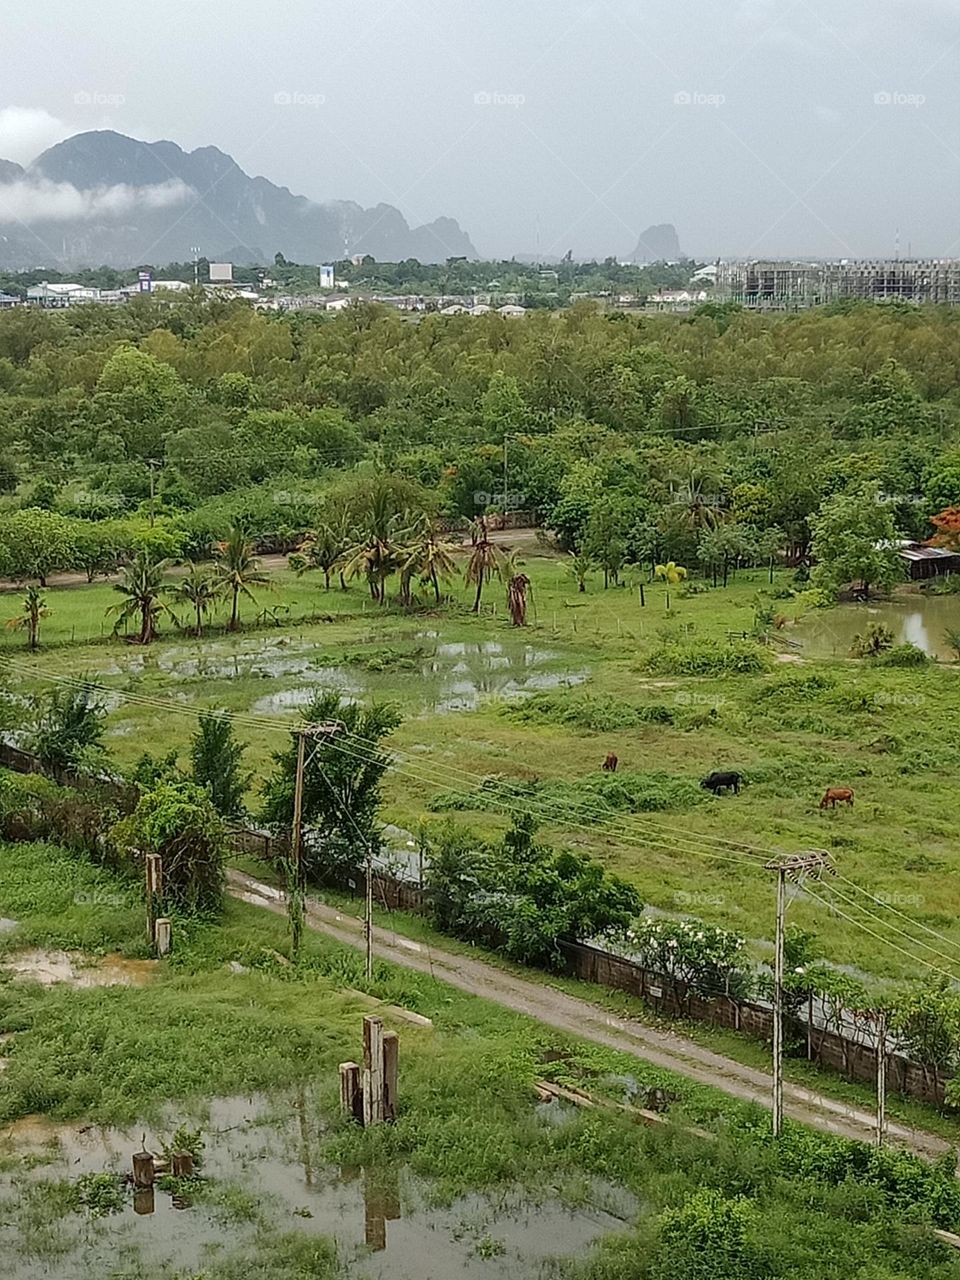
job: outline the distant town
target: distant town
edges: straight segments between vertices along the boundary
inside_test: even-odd
[[[302,268],[277,255],[277,270],[197,259],[193,264],[171,264],[170,274],[154,274],[153,268],[118,273],[106,268],[78,273],[80,279],[35,279],[39,272],[4,278],[0,294],[0,309],[23,307],[54,309],[84,305],[117,305],[146,296],[168,300],[196,289],[205,296],[240,299],[265,310],[338,312],[356,302],[373,302],[402,312],[481,316],[493,312],[509,317],[523,317],[529,310],[554,309],[590,300],[605,308],[630,311],[685,313],[711,301],[759,311],[789,312],[848,301],[901,302],[916,305],[960,305],[960,259],[768,260],[697,262],[691,259],[654,263],[560,264],[559,268],[512,264],[524,274],[506,282],[490,274],[502,265],[450,260],[448,279],[419,280],[417,290],[385,290],[376,283],[386,272],[399,277],[422,270],[419,263],[379,264],[365,254],[338,263]],[[116,275],[109,285],[91,282],[91,276]],[[563,282],[564,266],[577,270]],[[470,283],[458,278],[468,274],[459,267],[469,267]]]

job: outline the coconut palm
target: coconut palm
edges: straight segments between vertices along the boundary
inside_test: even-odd
[[[659,564],[655,566],[655,577],[667,584],[665,608],[669,611],[670,605],[670,598],[669,589],[671,585],[675,585],[684,580],[689,575],[686,568],[670,561],[665,564]]]
[[[241,595],[256,603],[256,599],[251,590],[252,585],[268,585],[268,576],[261,569],[259,560],[254,555],[253,544],[246,537],[242,529],[236,526],[229,531],[227,539],[218,545],[218,559],[216,567],[216,575],[224,591],[230,593],[232,603],[229,630],[236,630],[239,625],[239,602]]]
[[[331,573],[349,545],[349,532],[344,523],[334,523],[320,522],[314,530],[310,532],[298,551],[289,557],[289,564],[299,576],[310,570],[319,569],[324,573],[325,590],[329,590]]]
[[[531,584],[528,576],[522,571],[521,564],[513,552],[503,558],[501,569],[501,577],[507,583],[507,606],[514,626],[526,626],[527,594]]]
[[[433,587],[437,606],[441,603],[440,581],[452,578],[456,567],[454,555],[458,545],[448,539],[444,538],[438,527],[425,517],[420,517],[411,531],[411,539],[405,550],[406,558],[401,566],[401,580],[405,587],[402,593],[409,603],[409,582],[416,575],[421,583],[430,583]]]
[[[34,650],[39,646],[39,629],[41,619],[50,615],[38,587],[30,585],[27,589],[22,601],[22,610],[21,614],[8,620],[6,626],[11,629],[22,629],[27,631],[29,649]]]
[[[386,603],[386,580],[404,561],[402,543],[410,524],[410,517],[406,511],[397,509],[395,496],[387,485],[377,485],[370,494],[355,534],[355,541],[345,551],[341,561],[343,575],[348,578],[363,576],[367,580],[372,598],[382,604]]]
[[[191,607],[195,616],[194,634],[198,637],[202,636],[204,615],[211,609],[222,593],[223,586],[208,569],[193,562],[189,562],[186,576],[179,582],[171,585],[168,589],[172,597],[178,601]]]
[[[504,555],[501,551],[489,538],[485,520],[481,517],[474,527],[473,532],[475,538],[464,574],[466,583],[476,585],[476,593],[472,611],[479,614],[480,609],[483,586],[494,577],[503,579],[505,562]]]
[[[595,567],[593,559],[581,551],[570,556],[572,557],[565,563],[566,570],[572,574],[577,582],[579,593],[586,593],[586,577]]]
[[[114,584],[114,590],[125,597],[123,601],[107,610],[118,614],[114,629],[115,634],[120,630],[121,624],[132,618],[139,620],[138,644],[149,644],[155,636],[157,619],[163,612],[170,613],[169,608],[163,603],[162,596],[165,590],[164,575],[171,561],[165,559],[154,560],[148,550],[142,550],[124,566],[120,582]]]

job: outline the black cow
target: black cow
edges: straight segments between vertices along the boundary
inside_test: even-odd
[[[711,791],[715,795],[725,789],[732,789],[735,794],[739,794],[742,777],[739,773],[732,771],[714,771],[700,782],[701,787]]]

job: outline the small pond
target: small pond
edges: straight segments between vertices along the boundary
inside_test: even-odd
[[[280,1095],[215,1099],[204,1122],[203,1176],[207,1189],[194,1198],[154,1189],[127,1193],[122,1211],[99,1217],[58,1209],[57,1182],[105,1172],[126,1173],[142,1141],[156,1152],[185,1116],[171,1114],[164,1126],[134,1125],[128,1129],[64,1126],[30,1118],[0,1130],[0,1239],[6,1280],[70,1276],[72,1280],[99,1280],[122,1260],[133,1274],[191,1274],[254,1244],[262,1228],[333,1238],[352,1278],[403,1280],[534,1280],[548,1258],[582,1254],[603,1234],[627,1230],[637,1214],[637,1202],[627,1193],[598,1180],[571,1206],[546,1191],[539,1205],[517,1192],[465,1196],[448,1205],[435,1203],[430,1182],[401,1165],[371,1169],[330,1166],[319,1155],[326,1128],[310,1089]]]
[[[816,657],[848,657],[855,636],[864,632],[871,623],[883,623],[894,633],[896,643],[912,643],[934,658],[950,661],[955,655],[944,637],[947,630],[960,630],[960,595],[927,596],[918,593],[901,596],[888,601],[864,604],[844,604],[828,610],[815,610],[806,615],[800,623],[785,633],[789,639],[799,644],[798,653]]]

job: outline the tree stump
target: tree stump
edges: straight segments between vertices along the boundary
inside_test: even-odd
[[[176,1177],[191,1178],[194,1174],[194,1159],[192,1153],[188,1152],[174,1152],[172,1156],[172,1174]]]
[[[142,1151],[133,1154],[132,1160],[133,1172],[133,1180],[135,1188],[153,1188],[155,1176],[154,1158],[152,1152]]]

